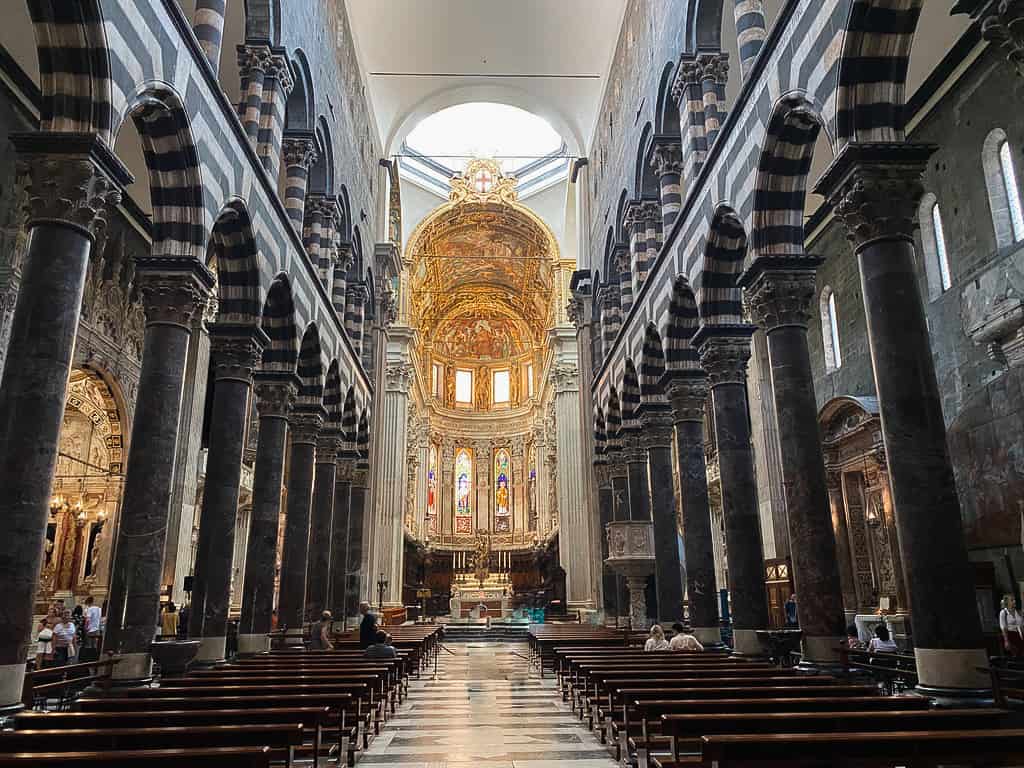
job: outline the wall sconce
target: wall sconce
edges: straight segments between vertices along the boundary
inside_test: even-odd
[[[869,526],[876,527],[880,525],[882,521],[882,507],[880,499],[874,498],[869,503],[865,512],[865,517],[866,521]]]

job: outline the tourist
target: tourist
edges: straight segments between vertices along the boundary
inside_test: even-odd
[[[311,636],[310,648],[313,650],[333,650],[333,645],[330,640],[330,629],[332,622],[332,612],[324,610],[322,613],[319,621],[313,623],[311,627]]]
[[[169,601],[166,606],[164,611],[161,615],[161,635],[166,639],[173,639],[177,638],[179,629],[179,617],[176,606],[173,601]]]
[[[1024,618],[1017,607],[1015,597],[1011,594],[1004,594],[1001,603],[1001,610],[999,614],[999,624],[1003,639],[1003,646],[1008,656],[1017,657],[1024,655]]]
[[[75,656],[76,627],[72,619],[70,610],[64,609],[61,620],[53,629],[53,666],[63,666],[68,664]]]
[[[371,607],[368,602],[364,601],[359,603],[359,612],[362,617],[359,629],[360,635],[359,637],[360,647],[365,649],[375,642],[377,634],[377,618],[371,611]]]
[[[784,606],[787,628],[796,628],[799,627],[797,598],[794,592],[785,603]]]
[[[645,641],[644,652],[664,651],[669,649],[669,643],[665,637],[663,628],[660,625],[656,624],[651,627],[649,638]]]
[[[391,638],[384,630],[380,630],[375,633],[374,642],[367,646],[365,650],[365,655],[367,658],[380,659],[394,659],[397,655],[395,648],[391,644]]]
[[[86,646],[92,648],[98,648],[101,631],[102,614],[100,608],[94,604],[94,598],[90,595],[85,598],[84,625],[86,640]]]
[[[36,669],[39,670],[52,666],[53,658],[53,632],[47,617],[43,617],[40,621],[37,630],[37,642]]]
[[[876,626],[874,631],[875,637],[872,638],[868,646],[868,650],[873,653],[877,652],[894,653],[898,650],[895,642],[890,639],[890,634],[888,629],[884,623]]]
[[[852,623],[847,626],[846,632],[847,634],[847,647],[850,649],[863,649],[863,644],[859,637],[859,633],[856,624]]]
[[[680,652],[700,652],[704,651],[704,647],[696,638],[693,634],[687,631],[681,623],[675,622],[672,628],[675,634],[671,639],[669,643],[669,650]]]

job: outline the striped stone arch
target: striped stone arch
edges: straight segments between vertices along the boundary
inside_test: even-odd
[[[622,420],[621,400],[615,385],[610,385],[605,412],[606,418],[606,452],[616,451],[622,448],[621,436]]]
[[[776,104],[768,123],[766,135],[758,166],[753,199],[753,222],[750,241],[752,258],[763,256],[798,256],[803,253],[804,235],[804,217],[807,182],[816,142],[822,127],[822,119],[809,100],[802,93],[782,97]]]
[[[342,430],[343,412],[343,400],[339,366],[338,360],[334,359],[329,365],[325,381],[323,397],[323,405],[327,412],[325,424],[325,429],[339,434]]]
[[[607,432],[604,411],[599,404],[595,409],[594,426],[594,451],[597,456],[602,456],[605,454],[607,445]]]
[[[217,275],[218,321],[239,324],[258,324],[260,317],[260,304],[259,297],[260,285],[257,250],[250,216],[244,202],[235,198],[224,206],[214,225],[207,252],[207,264]]]
[[[714,214],[707,239],[696,293],[702,325],[742,325],[742,296],[736,280],[742,268],[747,245],[747,236],[739,217],[733,209],[723,205],[718,208]]]
[[[156,257],[191,257],[202,261],[206,245],[204,194],[199,155],[192,134],[189,118],[180,96],[165,84],[149,83],[140,87],[126,110],[126,115],[132,119],[140,136],[148,172],[153,214],[153,238],[152,255]]]
[[[369,405],[362,410],[359,420],[357,431],[356,448],[360,455],[360,464],[365,466],[369,458],[370,424],[371,415]]]
[[[839,66],[836,125],[837,140],[840,147],[849,141],[868,142],[904,141],[905,83],[911,49],[921,10],[923,0],[852,0]]]
[[[641,399],[643,404],[664,402],[665,396],[662,381],[666,368],[665,358],[661,335],[653,322],[649,322],[645,329],[641,360],[640,375],[640,381]]]
[[[626,358],[622,382],[622,393],[621,404],[623,424],[625,428],[639,428],[638,422],[642,397],[639,377],[635,364],[631,358]]]
[[[357,431],[358,423],[355,387],[350,386],[345,397],[342,409],[341,430],[344,441],[346,445],[346,450],[354,450],[357,437]]]
[[[40,67],[40,85],[42,97],[40,112],[40,129],[46,131],[97,133],[109,146],[113,146],[115,112],[110,58],[99,0],[28,0],[28,7],[34,28]]]
[[[273,280],[267,294],[262,313],[261,326],[269,339],[269,343],[263,352],[261,369],[266,372],[295,374],[298,356],[297,333],[293,298],[290,280],[286,274],[281,273]]]
[[[669,315],[665,338],[666,366],[670,372],[701,371],[699,353],[690,343],[699,326],[699,314],[695,296],[686,277],[680,274],[674,282],[669,308]]]
[[[300,382],[298,395],[296,401],[296,408],[306,410],[315,410],[323,406],[324,388],[324,374],[323,357],[318,327],[315,322],[311,322],[307,327],[303,335],[299,350],[297,373]]]
[[[672,94],[672,86],[675,80],[677,61],[670,61],[664,66],[658,92],[655,116],[655,131],[657,135],[681,139],[680,115],[678,105]]]

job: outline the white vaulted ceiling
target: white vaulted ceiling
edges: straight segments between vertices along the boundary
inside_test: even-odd
[[[571,153],[584,153],[596,121],[608,69],[621,25],[626,0],[347,0],[347,9],[385,153],[393,153],[420,120],[444,107],[467,102],[491,101],[513,105],[545,117],[564,137]]]

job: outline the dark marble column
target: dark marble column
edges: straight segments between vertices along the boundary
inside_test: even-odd
[[[603,457],[595,461],[593,466],[598,488],[598,497],[601,549],[600,553],[601,563],[602,610],[607,618],[619,616],[619,606],[617,598],[617,578],[615,573],[611,568],[604,564],[609,555],[607,537],[605,533],[608,524],[614,520],[614,499],[609,466]]]
[[[285,629],[285,644],[301,645],[305,614],[306,574],[310,532],[311,507],[315,468],[317,439],[323,424],[324,414],[315,410],[295,410],[289,421],[291,432],[291,448],[287,489],[287,508],[283,542],[278,613],[280,628]]]
[[[96,239],[104,231],[107,213],[121,199],[114,182],[125,182],[131,177],[98,138],[37,133],[11,136],[27,172],[28,228],[31,234],[13,317],[0,394],[0,517],[4,522],[4,536],[0,538],[0,579],[5,594],[0,615],[0,712],[19,708],[27,655],[35,653],[33,613],[48,517],[49,500],[88,263]]]
[[[351,462],[342,458],[337,463],[334,494],[334,511],[332,520],[330,566],[330,592],[328,604],[336,622],[345,620],[348,563],[347,559],[350,518],[350,502],[352,479],[354,468]]]
[[[329,602],[332,532],[336,486],[336,463],[341,440],[339,432],[325,430],[318,438],[316,452],[316,467],[313,494],[313,507],[309,538],[309,552],[307,568],[306,614],[312,622],[318,619],[322,611],[330,609]]]
[[[255,377],[255,393],[259,419],[259,430],[254,477],[253,497],[248,539],[239,629],[239,653],[244,654],[258,653],[269,649],[268,634],[271,630],[276,562],[276,547],[283,483],[289,419],[298,391],[298,379],[294,375],[257,373]]]
[[[697,639],[706,646],[722,644],[719,624],[713,543],[703,433],[704,411],[709,388],[707,377],[700,371],[691,372],[670,372],[666,377],[666,391],[673,409],[681,499],[684,550],[686,565],[686,582],[690,621]]]
[[[630,519],[629,491],[629,479],[627,466],[623,458],[621,449],[608,449],[608,469],[610,480],[612,500],[612,519],[617,521]],[[630,614],[630,600],[628,586],[625,576],[615,572],[616,584],[616,597],[617,617],[623,622],[628,621]],[[607,536],[603,536],[604,545],[607,549]]]
[[[643,430],[642,443],[646,450],[649,464],[651,500],[655,548],[655,579],[659,622],[670,624],[683,619],[683,590],[679,552],[676,508],[672,477],[673,473],[671,444],[673,433],[671,408],[665,403],[646,403],[642,406],[641,421]]]
[[[988,687],[988,677],[976,670],[987,662],[975,600],[973,573],[969,562],[928,331],[915,264],[914,230],[922,189],[921,178],[935,145],[848,144],[820,181],[819,188],[828,195],[838,218],[845,224],[856,249],[883,434],[910,605],[920,690],[941,695],[973,695]]]
[[[361,597],[362,583],[363,538],[367,481],[367,469],[358,467],[354,471],[350,497],[348,543],[346,560],[347,568],[346,615],[356,616]]]
[[[755,322],[765,330],[771,376],[772,396],[778,424],[781,462],[792,560],[802,636],[803,663],[810,665],[833,664],[839,662],[839,648],[845,636],[845,620],[834,535],[829,504],[821,439],[806,330],[816,295],[816,270],[821,258],[801,256],[797,257],[761,257],[740,278]]]
[[[702,326],[691,343],[699,350],[702,366],[708,375],[711,388],[720,471],[727,551],[730,601],[733,624],[734,650],[738,655],[757,656],[765,654],[755,631],[768,628],[768,614],[763,555],[746,386],[746,372],[754,326]]]
[[[241,466],[252,377],[268,339],[261,329],[245,325],[214,324],[209,327],[214,380],[214,390],[206,471],[195,565],[195,574],[188,631],[191,638],[202,638],[196,660],[201,663],[212,663],[224,660],[231,579],[232,559],[241,474]]]
[[[122,657],[111,673],[116,680],[138,682],[151,678],[150,647],[158,626],[162,570],[175,459],[181,401],[193,315],[205,306],[214,283],[213,275],[199,262],[189,258],[153,258],[136,261],[136,278],[140,286],[146,319],[142,366],[132,428],[117,539],[112,564],[104,649]]]

